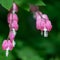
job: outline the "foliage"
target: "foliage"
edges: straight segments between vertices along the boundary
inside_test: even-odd
[[[60,58],[60,1],[58,0],[14,0],[15,4],[16,2],[19,7],[19,10],[17,14],[18,14],[19,18],[19,30],[17,32],[16,39],[15,37],[16,43],[16,47],[12,50],[14,51],[11,51],[8,58],[5,57],[5,51],[2,50],[1,46],[4,39],[8,37],[7,36],[9,31],[9,29],[7,21],[7,17],[8,11],[12,6],[13,0],[0,0],[0,59],[3,60],[13,60],[11,59],[16,60],[60,60],[59,56]],[[37,31],[35,27],[35,21],[33,17],[33,16],[29,10],[29,4],[33,4],[39,6],[40,10],[41,11],[49,16],[50,19],[52,23],[53,27],[52,31],[50,32],[49,33],[49,37],[47,38],[45,38],[40,35],[40,31]]]

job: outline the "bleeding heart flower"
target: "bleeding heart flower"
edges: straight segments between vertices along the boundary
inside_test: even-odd
[[[14,21],[16,21],[18,24],[18,16],[15,14],[9,13],[7,17],[8,23],[10,24]]]
[[[11,32],[10,30],[9,34],[9,38],[12,42],[14,40],[15,36],[12,30]]]
[[[11,25],[11,28],[14,28],[17,32],[18,28],[18,23],[15,21],[13,21]]]
[[[52,27],[52,25],[50,21],[48,20],[47,19],[46,26],[47,30],[50,31],[51,31]]]
[[[6,55],[7,57],[9,53],[10,52],[8,51],[13,49],[13,45],[10,40],[4,40],[2,45],[2,49],[5,50],[6,50]]]
[[[4,40],[2,45],[2,49],[5,50],[6,50],[6,55],[7,57],[9,53],[9,49],[10,50],[14,49],[12,48],[15,47],[15,43],[16,44],[14,40],[16,33],[16,32],[18,29],[18,17],[16,13],[18,10],[18,8],[16,4],[14,3],[13,2],[13,7],[12,8],[8,14],[7,19],[9,26],[10,30],[9,35],[7,39],[8,40]]]
[[[13,11],[18,12],[18,5],[17,7],[16,3],[13,3]]]
[[[36,22],[36,26],[37,30],[41,30],[41,34],[44,30],[44,37],[47,37],[48,35],[48,31],[51,31],[52,27],[52,25],[50,21],[49,20],[48,16],[45,14],[39,13],[41,12],[36,12],[35,14]]]

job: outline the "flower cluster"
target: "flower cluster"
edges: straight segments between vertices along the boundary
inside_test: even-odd
[[[42,13],[42,12],[39,11],[39,9],[37,9],[37,6],[30,6],[30,10],[33,12],[34,16],[34,17],[36,20],[36,28],[37,30],[41,30],[41,35],[42,35],[44,31],[44,37],[48,37],[48,31],[51,31],[52,27],[51,21],[49,19],[47,15]],[[33,10],[33,8],[34,8],[34,9]]]
[[[2,48],[4,50],[6,50],[6,56],[8,56],[9,50],[12,50],[15,46],[16,43],[15,43],[14,39],[16,35],[16,31],[18,30],[18,17],[16,13],[17,11],[18,13],[18,8],[16,4],[14,3],[13,2],[13,7],[12,8],[8,14],[7,19],[7,23],[8,21],[10,31],[7,39],[3,41]]]

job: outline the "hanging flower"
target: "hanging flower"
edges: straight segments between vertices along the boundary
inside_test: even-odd
[[[14,21],[16,21],[18,24],[18,18],[17,14],[8,13],[7,19],[9,24],[10,24]],[[13,20],[13,21],[12,22],[12,20]]]
[[[2,49],[5,50],[6,50],[6,55],[7,57],[9,53],[9,49],[10,50],[14,49],[12,48],[15,47],[15,43],[16,44],[14,40],[16,35],[16,31],[18,30],[18,17],[16,13],[18,10],[18,8],[16,4],[14,3],[13,2],[13,7],[12,8],[8,14],[7,19],[7,21],[9,25],[10,30],[7,40],[4,40],[2,45]]]
[[[48,31],[51,31],[52,27],[52,25],[47,15],[45,14],[43,14],[39,12],[40,13],[36,12],[36,27],[39,31],[40,29],[42,34],[44,31],[44,37],[47,37],[48,35]]]
[[[13,46],[10,40],[4,40],[2,44],[2,49],[5,50],[6,50],[6,55],[7,57],[9,53],[10,52],[8,51],[13,49]]]

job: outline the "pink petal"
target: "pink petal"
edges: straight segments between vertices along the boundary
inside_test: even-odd
[[[13,32],[11,30],[9,34],[9,38],[12,42],[14,40],[15,36]]]
[[[2,44],[2,49],[5,50],[7,49],[8,45],[7,44],[7,40],[4,40]]]
[[[12,50],[13,49],[13,45],[11,41],[9,40],[8,39],[8,44],[9,50]]]
[[[14,9],[17,13],[18,11],[18,7],[15,2],[14,4],[13,2],[13,11]]]
[[[8,23],[11,24],[13,20],[14,21],[18,22],[18,16],[15,14],[9,13],[7,17]]]
[[[48,31],[51,31],[52,27],[52,25],[50,21],[48,20],[46,23],[46,27]]]
[[[46,14],[42,14],[42,17],[47,20],[49,20],[48,16]]]
[[[17,32],[18,28],[18,23],[15,21],[13,21],[12,26],[11,24],[12,28],[14,28]]]

